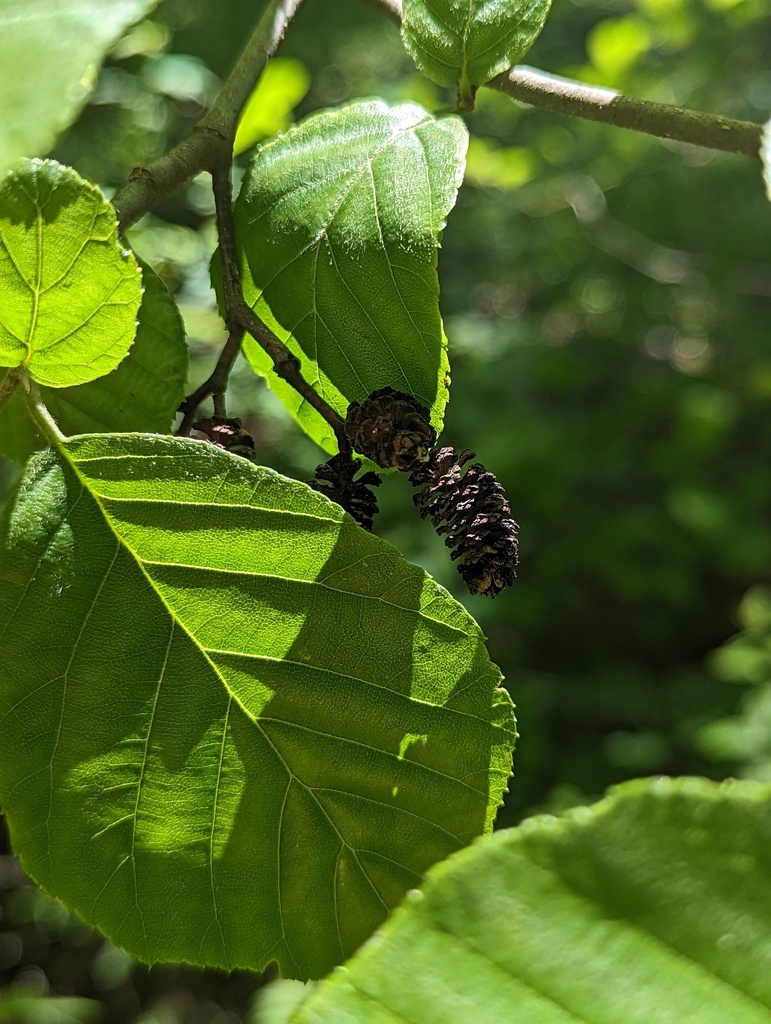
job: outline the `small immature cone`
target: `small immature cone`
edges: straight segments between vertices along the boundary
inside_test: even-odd
[[[352,403],[349,407],[345,424],[346,435],[355,451],[365,456],[383,468],[396,468],[402,471],[407,471],[428,458],[430,450],[436,441],[436,431],[431,427],[429,410],[409,395],[386,387],[374,392],[362,403]]]
[[[372,531],[374,517],[378,511],[377,499],[369,487],[381,485],[381,478],[374,472],[366,472],[358,480],[354,479],[361,466],[361,460],[351,458],[349,454],[340,452],[315,470],[315,480],[309,482],[309,486],[336,502],[356,520],[365,530]]]
[[[253,437],[247,432],[241,429],[241,420],[237,418],[229,418],[215,416],[199,420],[194,423],[194,429],[204,433],[211,444],[253,461],[255,456],[255,443]]]

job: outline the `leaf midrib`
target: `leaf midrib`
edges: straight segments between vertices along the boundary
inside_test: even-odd
[[[388,601],[380,595],[365,594],[330,586],[323,580],[310,580],[297,577],[281,576],[276,573],[263,573],[253,570],[243,570],[214,566],[196,565],[186,562],[173,562],[142,558],[129,546],[134,557],[144,565],[153,565],[205,572],[218,572],[235,575],[246,575],[270,579],[282,579],[288,582],[311,585],[364,600],[378,601],[399,611],[415,614],[419,618],[442,629],[457,633],[470,640],[474,639],[471,633],[446,621],[433,618],[421,608],[413,609]],[[301,512],[240,503],[219,503],[215,501],[191,501],[172,499],[116,496],[103,494],[88,487],[91,494],[100,499],[100,505],[105,513],[108,505],[131,504],[142,504],[172,506],[192,506],[196,508],[237,509],[294,517],[336,525],[339,520],[306,512]],[[351,568],[350,564],[337,572]],[[82,461],[100,461],[87,459]],[[332,578],[335,573],[326,578]]]

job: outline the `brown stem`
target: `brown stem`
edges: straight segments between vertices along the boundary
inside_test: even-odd
[[[220,248],[225,317],[228,337],[212,374],[179,408],[184,417],[177,433],[188,436],[196,420],[199,405],[208,397],[213,397],[216,416],[225,416],[224,393],[245,332],[250,333],[273,360],[274,372],[296,390],[332,426],[342,450],[347,447],[342,419],[313,389],[302,376],[299,360],[254,313],[243,298],[233,224],[230,174],[234,138],[240,114],[267,62],[279,45],[287,27],[303,0],[272,0],[210,109],[201,119],[188,138],[147,168],[136,168],[128,183],[112,200],[121,230],[125,230],[167,195],[201,170],[211,171]]]
[[[222,405],[222,397],[226,389],[230,373],[240,350],[244,329],[238,324],[235,329],[231,330],[213,372],[182,404],[179,411],[183,412],[183,419],[177,431],[177,436],[189,436],[197,417],[199,405],[210,396],[214,397],[215,414],[225,416],[225,411]]]
[[[349,448],[342,419],[303,377],[299,360],[253,311],[243,298],[232,211],[231,166],[229,158],[212,170],[212,184],[215,200],[215,210],[220,249],[220,260],[225,320],[229,335],[214,371],[208,380],[191,395],[181,407],[185,417],[178,433],[188,433],[195,419],[198,406],[207,396],[214,396],[216,406],[224,413],[224,406],[220,397],[224,394],[230,372],[238,354],[244,333],[249,333],[272,359],[274,372],[306,400],[334,430],[341,451]]]
[[[230,157],[239,117],[267,62],[278,47],[287,27],[300,7],[302,0],[272,0],[211,107],[203,116],[190,135],[173,149],[146,168],[135,168],[128,182],[113,198],[120,229],[125,230],[177,188],[203,170],[210,170]]]
[[[665,104],[622,96],[614,90],[588,85],[531,68],[519,66],[507,71],[487,83],[488,87],[505,93],[521,102],[585,119],[609,124],[662,138],[675,140],[706,148],[759,158],[762,124],[693,111]],[[365,0],[370,6],[375,7],[397,24],[401,24],[401,0]]]

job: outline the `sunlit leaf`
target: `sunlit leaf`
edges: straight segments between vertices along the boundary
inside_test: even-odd
[[[412,103],[392,107],[376,99],[313,116],[260,150],[251,166],[235,208],[247,300],[282,340],[301,358],[304,375],[342,416],[352,400],[360,401],[386,384],[415,396],[431,410],[433,425],[440,428],[448,392],[446,342],[438,306],[437,251],[440,236],[462,178],[468,134],[459,117],[437,118]],[[253,367],[264,376],[311,437],[331,451],[337,450],[330,426],[271,370],[272,362],[251,339],[244,348]]]
[[[0,366],[25,366],[31,378],[41,384],[59,388],[92,380],[112,371],[125,357],[136,333],[136,317],[142,295],[141,274],[133,256],[119,245],[114,210],[96,188],[78,176],[75,171],[51,161],[34,160],[8,175],[0,188]]]
[[[44,389],[44,400],[65,434],[105,431],[168,431],[184,395],[184,387],[187,374],[188,352],[181,315],[167,288],[150,267],[142,266],[142,279],[144,292],[137,316],[136,338],[127,356],[113,372],[90,383],[66,389]]]
[[[305,983],[295,980],[280,978],[259,990],[245,1024],[287,1024],[293,1012],[315,988],[319,982],[311,981]]]
[[[560,819],[545,816],[482,840],[436,867],[375,938],[348,965],[320,985],[290,1018],[293,1024],[339,1024],[363,1021],[390,1024],[395,1021],[491,1024],[514,1020],[519,1024],[684,1024],[767,1024],[771,1016],[771,975],[766,968],[771,950],[771,850],[771,788],[753,783],[714,784],[700,779],[635,781],[619,787],[593,808],[579,808]]]
[[[137,435],[91,435],[34,457],[0,532],[0,751],[0,799],[24,867],[39,884],[138,958],[259,969],[275,958],[287,975],[320,976],[355,950],[430,866],[489,828],[509,772],[514,729],[511,707],[475,622],[449,595],[389,545],[362,530],[340,508],[307,487],[197,441]]]
[[[143,295],[137,318],[137,334],[126,358],[110,373],[91,382],[67,388],[41,388],[41,397],[56,419],[61,430],[68,435],[93,431],[168,431],[184,395],[188,353],[181,316],[168,290],[152,269],[145,265],[142,269]],[[0,412],[0,456],[24,462],[32,452],[46,446],[24,406],[22,396],[19,392]]]
[[[0,176],[21,157],[46,155],[59,133],[73,121],[91,89],[104,56],[129,25],[143,17],[157,4],[156,0],[87,0],[0,0],[0,111]]]
[[[771,201],[771,120],[766,123],[762,136],[761,151],[761,156],[763,163],[764,179],[766,187],[766,192]]]
[[[403,0],[402,34],[406,46],[418,65],[429,78],[441,85],[459,85],[462,106],[473,107],[474,93],[478,87],[520,61],[542,30],[550,5],[550,0],[409,0]]]

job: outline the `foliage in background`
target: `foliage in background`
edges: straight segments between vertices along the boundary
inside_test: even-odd
[[[766,586],[759,585],[750,589],[741,601],[737,616],[742,631],[712,653],[708,661],[708,667],[717,679],[743,687],[738,713],[706,724],[699,733],[699,743],[705,754],[746,778],[771,781],[771,590]]]
[[[60,3],[56,0],[37,0],[31,18],[28,9],[21,15],[16,5],[6,2],[0,6],[0,65],[3,69],[0,91],[0,105],[5,112],[0,133],[0,174],[4,174],[21,157],[50,150],[61,130],[69,125],[87,97],[103,58],[128,27],[151,11],[158,0],[114,0],[107,9],[97,0],[88,0],[75,6]],[[45,63],[30,59],[30,54],[45,53]]]

